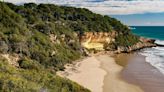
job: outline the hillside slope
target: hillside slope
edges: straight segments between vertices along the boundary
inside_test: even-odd
[[[2,3],[1,1],[0,6],[0,72],[0,90],[9,92],[13,90],[17,92],[22,92],[26,91],[31,92],[35,91],[58,92],[88,92],[90,91],[66,79],[61,78],[55,75],[56,71],[64,69],[64,65],[80,58],[85,55],[83,48],[80,43],[83,35],[87,32],[105,32],[110,33],[115,32],[118,34],[114,38],[116,42],[105,45],[108,47],[115,46],[132,46],[138,42],[138,37],[132,35],[128,27],[122,24],[118,21],[116,19],[101,15],[93,13],[86,9],[77,8],[61,6],[57,6],[52,4],[43,4],[37,5],[33,3],[25,4],[20,6],[14,5],[10,3]]]

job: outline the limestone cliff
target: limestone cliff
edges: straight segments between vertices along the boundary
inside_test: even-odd
[[[118,33],[114,31],[112,32],[86,32],[82,35],[80,37],[81,46],[84,48],[89,49],[93,49],[101,51],[102,51],[106,50],[104,49],[104,45],[107,44],[117,43],[115,39],[118,34]],[[156,46],[155,42],[154,44],[155,40],[145,38],[141,37],[140,37],[138,42],[136,44],[129,46],[116,46],[115,50],[113,51],[116,53],[129,52],[140,49],[148,47],[152,47]]]
[[[115,41],[115,39],[114,39],[117,34],[114,30],[113,32],[85,32],[80,38],[80,40],[82,47],[89,49],[102,50],[104,50],[104,44],[107,43],[107,44],[111,43]]]

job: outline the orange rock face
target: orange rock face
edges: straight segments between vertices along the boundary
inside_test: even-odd
[[[105,43],[110,43],[114,41],[114,37],[116,36],[116,32],[112,31],[114,32],[86,32],[80,37],[80,41],[83,47],[88,49],[92,49],[103,50],[103,47]]]
[[[116,36],[116,32],[86,32],[81,36],[80,40],[81,42],[85,42],[89,40],[90,38],[90,42],[103,43],[110,41],[108,40],[114,38]]]

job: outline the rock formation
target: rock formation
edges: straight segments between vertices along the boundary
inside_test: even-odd
[[[116,32],[114,31],[112,32],[85,32],[80,38],[80,40],[82,47],[89,49],[102,50],[104,50],[104,44],[106,43],[110,44],[108,43],[111,43],[115,41],[114,37],[116,36]]]
[[[115,37],[117,36],[117,32],[113,31],[114,32],[86,32],[82,35],[80,37],[80,41],[83,48],[88,49],[93,49],[99,51],[103,51],[105,50],[104,47],[105,44],[110,44],[111,42],[111,44],[115,42]],[[139,42],[131,46],[126,46],[128,47],[122,46],[116,46],[116,48],[114,52],[117,53],[126,53],[137,50],[149,47],[153,47],[157,46],[154,42],[156,41],[152,39],[148,39],[146,38],[140,37]]]

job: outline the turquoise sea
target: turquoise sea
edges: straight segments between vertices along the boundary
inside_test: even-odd
[[[160,26],[132,26],[131,29],[132,27],[132,32],[137,35],[145,37],[150,38],[156,39],[156,43],[161,44],[163,44],[164,46],[164,27]],[[164,47],[154,47],[152,48],[144,49],[144,50],[140,52],[140,54],[146,56],[146,62],[150,63],[150,64],[156,68],[162,73],[164,74]]]
[[[152,38],[160,40],[164,40],[164,26],[133,26],[132,29],[133,33],[138,35],[150,38]]]

